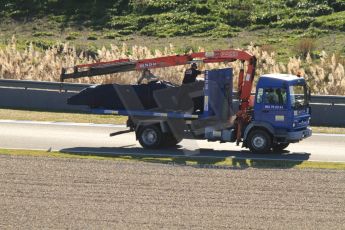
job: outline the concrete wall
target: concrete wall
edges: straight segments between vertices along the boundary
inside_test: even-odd
[[[341,127],[345,127],[345,105],[340,105],[320,104],[311,104],[312,111],[312,115],[311,124],[315,126],[328,126]]]
[[[34,109],[53,111],[87,112],[89,110],[87,106],[71,106],[66,104],[67,99],[78,92],[74,92],[66,90],[61,92],[57,90],[30,89],[20,88],[11,88],[7,87],[0,87],[0,108],[11,108]],[[319,96],[312,97],[312,125],[319,126],[328,126],[345,127],[345,97]]]
[[[0,107],[4,108],[14,108],[31,109],[35,109],[51,111],[88,111],[88,106],[75,106],[67,105],[67,99],[72,96],[76,94],[76,92],[68,92],[50,91],[30,89],[5,88],[0,88]]]

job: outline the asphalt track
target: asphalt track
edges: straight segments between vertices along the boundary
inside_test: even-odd
[[[125,134],[114,137],[109,137],[109,133],[121,130],[126,130],[124,126],[65,123],[14,121],[0,120],[0,148],[21,149],[29,149],[68,152],[70,153],[85,154],[91,153],[98,155],[110,154],[119,155],[153,155],[176,156],[184,155],[202,157],[213,157],[222,158],[226,157],[256,159],[282,159],[298,161],[306,161],[345,162],[345,135],[321,134],[313,134],[313,136],[299,143],[290,145],[284,153],[278,154],[251,154],[248,150],[241,148],[233,143],[225,143],[190,140],[183,140],[177,148],[161,150],[144,150],[137,142],[133,133]]]

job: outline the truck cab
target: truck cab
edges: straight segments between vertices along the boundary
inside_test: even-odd
[[[254,104],[253,109],[252,120],[245,129],[244,136],[244,143],[245,147],[249,147],[253,152],[266,152],[273,147],[273,150],[282,150],[292,143],[298,142],[303,139],[312,135],[312,133],[309,127],[311,112],[309,104],[310,93],[304,78],[288,74],[268,74],[260,77],[257,84]]]

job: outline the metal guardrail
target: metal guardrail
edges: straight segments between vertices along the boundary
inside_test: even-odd
[[[4,79],[0,79],[0,87],[13,88],[31,89],[50,90],[69,92],[78,92],[88,87],[92,86],[91,84],[69,83],[51,82],[39,81],[17,80]],[[345,96],[327,95],[311,95],[311,104],[316,104],[321,103],[319,104],[338,105],[345,105]],[[238,95],[234,92],[234,99]]]
[[[312,95],[311,98],[311,103],[314,104],[319,103],[333,105],[345,105],[345,96],[331,95]]]
[[[71,106],[66,103],[67,99],[79,92],[85,88],[91,86],[90,84],[63,83],[55,82],[26,81],[22,80],[0,80],[0,108],[7,108],[36,109],[50,111],[89,112],[89,106]],[[345,96],[332,96],[312,95],[311,107],[313,116],[311,121],[313,126],[322,126],[345,127]],[[236,99],[236,93],[233,94],[234,103],[239,103]]]
[[[92,86],[89,84],[69,83],[52,82],[38,81],[18,80],[0,79],[0,87],[5,88],[3,87],[10,88],[15,88],[30,89],[51,90],[59,91],[72,92],[78,92],[87,87]]]

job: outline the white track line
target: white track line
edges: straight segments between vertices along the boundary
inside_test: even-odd
[[[38,121],[20,120],[0,120],[0,125],[1,123],[10,124],[23,124],[42,125],[46,125],[65,126],[71,126],[90,127],[106,127],[123,128],[127,126],[123,125],[105,124],[86,123],[82,123],[66,122],[60,122],[42,121]]]
[[[314,133],[311,135],[320,136],[325,136],[340,137],[345,137],[345,134],[334,134],[320,133]]]
[[[151,154],[129,153],[116,153],[112,152],[96,151],[79,151],[61,152],[57,150],[52,149],[51,152],[58,152],[59,153],[66,154],[70,153],[89,154],[112,154],[115,156],[127,156],[160,157],[183,157],[198,158],[202,159],[203,158],[224,159],[230,159],[251,160],[260,160],[281,161],[288,161],[299,162],[303,161],[316,162],[337,163],[345,163],[345,161],[334,161],[316,160],[312,160],[306,159],[308,160],[294,159],[281,158],[259,157],[244,157],[230,156],[226,157],[212,156],[203,156],[189,155],[167,154]],[[3,149],[14,150],[26,150],[39,151],[43,151],[50,152],[46,149],[36,149],[14,148],[5,148]],[[1,151],[0,154],[1,156]]]

